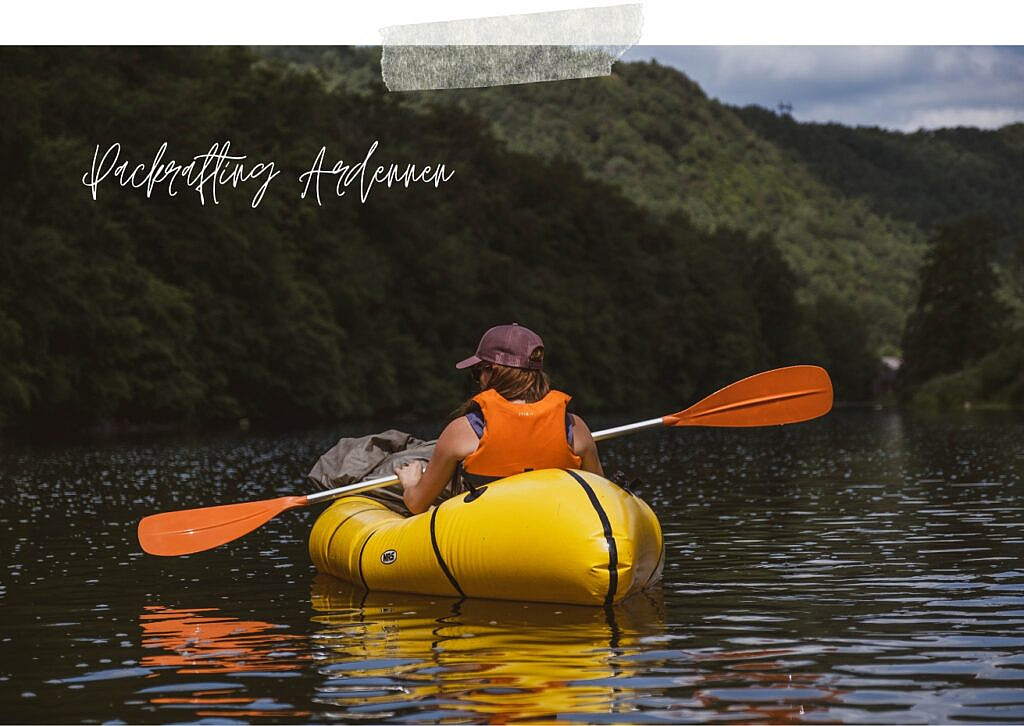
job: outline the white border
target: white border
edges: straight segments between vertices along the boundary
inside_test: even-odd
[[[176,0],[168,4],[140,0],[57,0],[53,2],[25,2],[7,3],[0,29],[0,43],[25,45],[78,44],[113,45],[151,44],[246,45],[380,45],[380,29],[385,26],[621,4],[607,0],[474,0],[386,0],[358,3],[336,0],[280,1],[241,3],[222,0]],[[995,0],[952,1],[948,0],[866,0],[841,2],[822,0],[643,0],[644,22],[640,45],[730,45],[955,44],[1024,45],[1024,4]]]

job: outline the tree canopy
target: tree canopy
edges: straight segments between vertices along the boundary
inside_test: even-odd
[[[936,376],[958,371],[995,350],[1002,341],[1009,312],[997,296],[999,281],[994,269],[995,242],[996,236],[993,222],[986,217],[973,216],[941,227],[931,243],[922,272],[921,288],[917,303],[908,320],[903,347],[905,355],[903,378],[908,387],[919,385]]]
[[[0,425],[49,431],[110,421],[179,423],[239,418],[302,421],[413,413],[443,416],[467,393],[452,364],[472,350],[481,331],[498,322],[519,321],[544,335],[555,383],[575,394],[580,409],[664,412],[758,369],[791,363],[821,363],[831,370],[842,399],[867,398],[872,362],[880,344],[897,339],[915,282],[917,226],[883,216],[865,200],[848,200],[745,126],[735,111],[709,100],[682,74],[652,64],[624,64],[611,78],[474,92],[388,94],[368,65],[372,49],[254,51],[246,48],[3,48],[1,143],[6,173],[0,203]],[[195,192],[153,193],[105,181],[94,200],[82,181],[99,149],[119,142],[123,158],[146,165],[163,142],[179,161],[227,141],[250,162],[272,159],[280,175],[254,209],[251,189],[224,187],[219,204],[201,204]],[[456,173],[446,185],[378,186],[363,203],[356,192],[301,200],[299,178],[324,146],[326,163],[360,161],[376,141],[376,163],[443,164]]]

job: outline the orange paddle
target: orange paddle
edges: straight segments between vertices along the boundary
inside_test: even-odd
[[[828,412],[832,408],[833,396],[831,382],[825,370],[817,366],[800,365],[782,368],[751,376],[724,387],[682,412],[662,418],[666,426],[695,426],[755,427],[797,422],[816,418]]]
[[[657,418],[595,432],[592,438],[602,441],[637,431],[662,426],[752,427],[796,423],[822,416],[831,409],[833,396],[831,382],[825,370],[817,366],[799,365],[759,373],[724,387],[683,411]],[[169,556],[189,554],[207,550],[237,539],[264,524],[283,511],[399,483],[397,476],[386,476],[307,495],[287,496],[259,501],[221,505],[148,515],[138,525],[138,537],[143,550],[150,554]]]

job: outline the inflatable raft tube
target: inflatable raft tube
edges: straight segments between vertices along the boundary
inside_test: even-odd
[[[664,560],[664,545],[658,517],[644,501],[602,477],[582,471],[553,469],[521,473],[489,484],[476,496],[458,495],[421,514],[404,518],[376,501],[358,496],[339,500],[322,513],[313,526],[309,544],[311,559],[318,570],[372,591],[393,591],[431,595],[596,605],[614,604],[660,578]]]

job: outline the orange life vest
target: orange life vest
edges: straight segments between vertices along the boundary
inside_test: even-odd
[[[485,422],[485,428],[477,449],[463,460],[463,469],[468,474],[480,477],[504,477],[530,470],[550,468],[579,468],[582,460],[569,446],[566,429],[566,408],[571,396],[559,391],[551,391],[542,399],[534,403],[511,403],[491,388],[472,398],[479,405]]]

